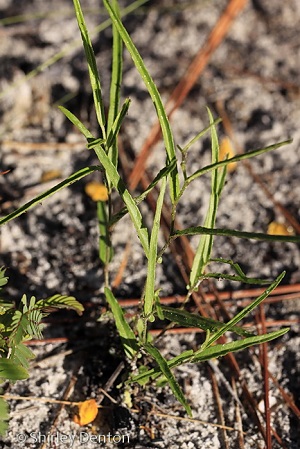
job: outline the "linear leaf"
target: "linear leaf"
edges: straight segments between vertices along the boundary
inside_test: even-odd
[[[190,287],[193,289],[198,281],[200,276],[204,274],[204,269],[208,262],[212,250],[213,240],[213,235],[202,235],[199,242],[191,269],[190,278]],[[224,185],[226,173],[226,166],[220,170],[213,170],[211,176],[211,192],[208,211],[205,219],[204,226],[210,228],[214,227],[220,196]],[[214,164],[218,163],[219,151],[218,137],[217,135],[216,128],[213,117],[209,109],[207,107],[210,122],[212,162]]]
[[[67,178],[50,189],[37,196],[33,199],[23,205],[13,212],[4,217],[0,219],[0,226],[12,220],[26,212],[30,209],[56,193],[60,190],[71,185],[77,181],[88,175],[93,172],[98,170],[101,168],[98,166],[89,166],[91,167],[86,167],[74,173]]]
[[[117,115],[112,125],[109,129],[109,132],[107,140],[107,147],[110,148],[113,144],[117,149],[117,144],[116,146],[117,140],[117,136],[119,132],[124,119],[128,111],[130,104],[131,100],[129,98],[127,99],[126,99],[120,111]],[[116,151],[111,159],[114,165],[117,166],[117,160],[118,156]]]
[[[247,153],[240,154],[222,161],[219,161],[206,166],[198,170],[193,174],[189,176],[186,180],[187,184],[191,183],[193,180],[204,174],[208,172],[228,165],[228,164],[251,158],[263,154],[267,152],[272,151],[285,145],[292,143],[292,138],[288,140],[284,141],[259,149],[247,152]]]
[[[188,311],[173,308],[168,306],[160,305],[164,316],[168,320],[174,322],[182,326],[187,327],[196,327],[204,330],[208,330],[214,332],[224,326],[224,323],[207,317],[203,317],[197,314],[186,312]],[[231,331],[239,335],[244,336],[249,336],[253,334],[238,326],[231,327]]]
[[[154,358],[158,365],[161,371],[166,378],[172,390],[174,395],[181,404],[182,404],[189,416],[192,416],[192,412],[180,387],[171,371],[167,361],[155,347],[149,343],[146,343],[144,346],[145,350]]]
[[[70,120],[70,122],[74,124],[78,129],[85,137],[87,139],[91,138],[94,139],[92,134],[76,116],[70,111],[66,108],[62,106],[59,106],[59,108],[64,115]],[[103,142],[105,142],[105,139],[103,139]]]
[[[107,212],[106,210],[107,206],[106,202],[102,201],[98,201],[97,204],[98,228],[99,226],[99,258],[101,262],[104,266],[110,262],[112,257],[113,252],[108,225],[107,220]]]
[[[260,285],[269,284],[271,281],[265,279],[251,278],[247,277],[243,271],[238,263],[234,263],[231,259],[218,258],[214,258],[209,261],[210,262],[217,262],[225,264],[229,264],[234,270],[236,273],[236,275],[229,275],[221,273],[209,273],[204,275],[206,278],[206,276],[216,278],[216,279],[221,278],[237,281],[238,281],[250,284],[255,284]]]
[[[235,352],[257,344],[265,343],[281,336],[288,332],[290,328],[285,328],[266,334],[249,337],[244,339],[224,344],[225,345],[214,345],[196,353],[191,350],[186,351],[168,361],[168,367],[171,369],[186,363],[197,363],[201,362],[225,355],[231,352]],[[147,382],[150,378],[154,380],[161,375],[160,370],[158,367],[145,371],[135,376],[130,379],[131,382],[137,382],[143,384]]]
[[[89,34],[87,29],[79,0],[73,0],[76,16],[82,39],[89,71],[90,81],[93,93],[95,109],[98,122],[102,131],[102,136],[106,138],[105,120],[104,106],[101,89],[100,78],[98,71],[94,53],[91,42]]]
[[[190,227],[183,230],[178,230],[173,233],[172,238],[176,238],[183,235],[195,235],[204,234],[217,236],[221,236],[232,237],[257,240],[266,241],[274,241],[285,242],[300,243],[300,236],[271,235],[263,233],[259,233],[242,231],[239,231],[228,229],[210,228],[199,226],[194,227]]]
[[[113,23],[116,27],[133,60],[134,63],[142,78],[155,106],[158,118],[161,128],[166,149],[166,151],[169,161],[173,160],[176,156],[174,142],[169,122],[160,95],[154,82],[146,67],[142,58],[125,28],[108,1],[107,0],[103,0],[105,6],[110,16]],[[172,203],[174,203],[179,193],[179,179],[176,165],[171,175],[171,187],[170,185]]]
[[[202,362],[206,360],[210,360],[214,358],[220,357],[233,352],[239,351],[254,345],[259,344],[265,343],[281,336],[288,332],[290,328],[286,328],[276,331],[266,334],[249,337],[241,340],[231,342],[224,344],[220,344],[214,345],[201,351],[201,350],[192,357],[190,361],[192,363]]]
[[[156,209],[153,221],[150,241],[146,283],[145,291],[144,306],[144,315],[146,319],[152,312],[154,302],[155,298],[155,286],[156,268],[157,260],[158,242],[158,238],[160,227],[160,223],[162,210],[167,183],[166,177],[164,177],[161,182],[160,190],[156,205]]]
[[[215,126],[222,121],[221,120],[220,118],[213,120],[213,122],[201,131],[186,144],[181,150],[184,153],[186,153],[194,143],[198,141],[206,132],[210,130],[212,126]]]
[[[149,238],[147,229],[144,226],[141,214],[133,198],[127,189],[124,182],[120,176],[117,170],[100,144],[98,144],[93,148],[100,162],[103,166],[106,172],[107,177],[118,192],[126,205],[132,221],[134,225],[144,250],[146,257],[149,255]],[[76,116],[66,109],[61,106],[62,111],[73,124],[81,131],[88,141],[92,142],[94,139],[93,135],[87,129]]]
[[[104,291],[106,299],[111,308],[116,323],[117,329],[119,334],[126,354],[128,358],[133,358],[139,349],[138,343],[134,333],[125,319],[123,311],[117,300],[109,288],[105,287]]]
[[[123,55],[122,56],[123,45],[122,40],[115,25],[113,23],[112,30],[113,34],[112,57],[111,84],[110,82],[110,98],[107,125],[107,136],[108,134],[107,142],[108,154],[114,166],[117,167],[118,161],[118,154],[117,139],[116,137],[119,131],[121,124],[129,106],[129,100],[126,100],[119,114],[118,115],[122,77]],[[120,17],[120,12],[117,0],[113,0],[113,8],[117,16]],[[118,117],[117,123],[115,122]]]
[[[236,315],[227,323],[222,327],[214,334],[212,336],[207,342],[207,346],[209,346],[217,340],[226,332],[232,329],[233,326],[240,321],[247,315],[255,308],[265,299],[267,298],[272,291],[276,288],[283,278],[286,272],[282,272],[275,280],[265,291],[265,292],[253,301],[240,312]]]
[[[152,377],[153,381],[161,375],[161,371],[158,367],[154,367],[156,368],[145,370],[137,375],[136,375],[131,378],[130,378],[129,382],[137,382],[143,385],[148,382]],[[194,354],[194,350],[187,350],[167,362],[170,369],[188,362]]]
[[[174,165],[176,165],[176,159],[172,161],[167,165],[161,169],[154,179],[149,185],[143,192],[142,194],[137,197],[134,197],[134,200],[137,205],[140,204],[158,183],[162,178],[166,176],[174,169]],[[127,208],[125,207],[118,212],[114,215],[112,217],[108,225],[110,227],[117,223],[120,219],[124,217],[128,212]]]

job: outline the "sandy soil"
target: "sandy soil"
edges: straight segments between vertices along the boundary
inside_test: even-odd
[[[6,214],[79,168],[97,163],[95,157],[85,149],[83,140],[56,107],[63,103],[97,132],[96,122],[93,114],[87,72],[71,2],[64,0],[43,2],[2,0],[0,6],[2,24],[0,46],[0,98],[1,170],[11,169],[10,173],[0,178],[1,215]],[[98,398],[109,377],[123,359],[118,340],[110,323],[94,323],[103,305],[103,273],[98,260],[97,225],[94,203],[84,194],[85,180],[61,192],[33,210],[1,228],[0,266],[7,265],[10,282],[6,292],[14,299],[19,299],[23,293],[41,298],[58,292],[71,294],[87,305],[90,312],[80,321],[71,313],[57,314],[44,330],[46,339],[63,338],[61,342],[51,342],[34,348],[38,358],[32,367],[30,380],[6,387],[9,394],[79,401],[89,397]],[[298,0],[266,2],[252,0],[234,22],[226,38],[215,53],[181,108],[173,115],[172,124],[176,143],[183,145],[208,124],[206,106],[210,107],[216,117],[224,109],[231,123],[238,150],[250,150],[291,138],[292,144],[251,161],[252,170],[267,186],[275,199],[299,221],[299,119],[299,58],[300,46],[298,29],[300,9]],[[117,439],[96,440],[101,435],[128,435],[120,443],[121,447],[143,448],[150,447],[189,448],[265,448],[265,442],[247,407],[243,387],[245,383],[261,410],[263,397],[262,377],[258,348],[237,354],[242,376],[237,382],[237,396],[231,391],[232,371],[226,360],[177,369],[176,374],[191,404],[195,421],[183,421],[184,414],[167,388],[132,388],[133,410],[119,408],[125,396],[116,388],[122,377],[114,382],[110,394],[117,400],[118,406],[107,399],[102,403],[110,407],[101,412],[94,427],[79,428],[72,420],[72,407],[40,402],[10,401],[11,417],[9,434],[0,444],[4,449],[24,447],[35,448],[116,446]],[[141,9],[127,16],[124,21],[140,51],[163,97],[167,99],[220,16],[227,2],[183,1],[150,1]],[[228,178],[218,215],[217,226],[241,230],[265,232],[272,221],[285,222],[285,218],[255,180],[245,165],[240,165]],[[300,281],[300,245],[256,242],[219,237],[215,243],[214,256],[230,258],[240,263],[248,276],[273,278],[286,269],[285,285],[293,285]],[[289,333],[269,346],[269,369],[284,389],[298,401],[300,364],[299,353],[299,297],[292,301],[284,300],[265,306],[267,320],[295,321]],[[122,142],[126,151],[138,154],[155,118],[154,108],[128,54],[125,54],[123,95],[133,100],[122,131]],[[140,298],[146,275],[145,261],[133,231],[125,218],[116,228],[114,238],[115,254],[112,265],[112,278],[119,268],[126,244],[130,240],[129,262],[116,294],[120,298]],[[270,382],[270,400],[272,405],[271,424],[281,439],[281,444],[273,437],[273,448],[298,449],[300,438],[297,419],[284,400],[275,384]],[[179,208],[179,217],[183,226],[202,224],[208,202],[209,178],[198,180],[187,191]],[[167,254],[158,274],[163,296],[184,293],[185,287],[173,257]],[[106,99],[109,83],[111,31],[107,27],[93,39]],[[176,355],[200,342],[201,336],[185,334],[162,338],[160,345],[165,355]],[[204,137],[191,151],[188,168],[193,171],[209,162],[209,139]],[[86,0],[84,4],[91,29],[106,19],[105,12],[95,0]],[[158,143],[149,160],[148,170],[155,173],[164,161],[163,145]],[[221,290],[242,288],[222,281],[215,284]],[[51,170],[56,170],[55,179],[43,183],[43,177]],[[48,61],[47,67],[34,76],[24,77]],[[240,411],[243,434],[238,430],[237,403]],[[227,309],[232,313],[242,305],[238,301]],[[62,51],[62,57],[52,63],[50,58]],[[223,424],[216,397],[224,411]],[[149,210],[146,204],[142,210],[149,217]],[[224,136],[225,130],[220,125],[220,137]],[[9,17],[18,17],[13,21],[4,23]],[[213,424],[226,425],[227,430]],[[191,239],[192,247],[198,243]]]

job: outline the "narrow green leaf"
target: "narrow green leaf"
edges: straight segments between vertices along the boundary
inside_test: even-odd
[[[117,115],[112,125],[109,129],[109,134],[107,140],[107,147],[110,149],[112,145],[116,147],[116,149],[117,149],[117,136],[119,132],[124,119],[128,111],[130,104],[131,100],[130,99],[126,99],[120,111]],[[112,152],[113,156],[111,156],[112,163],[116,166],[117,166],[117,161],[118,157],[117,150],[115,150],[114,151],[116,152]]]
[[[196,285],[200,276],[204,274],[204,270],[209,260],[211,254],[213,242],[213,235],[202,235],[199,242],[191,269],[190,278],[190,288],[193,289]],[[224,185],[226,172],[226,166],[221,170],[213,170],[211,176],[211,192],[208,211],[205,219],[204,226],[210,228],[214,227],[220,196]],[[218,162],[219,150],[218,138],[213,117],[209,109],[207,108],[209,117],[211,134],[211,142],[212,164],[216,164]]]
[[[168,320],[178,324],[184,327],[194,327],[213,332],[223,327],[224,323],[207,317],[203,317],[197,314],[190,313],[184,310],[172,308],[164,305],[160,305],[164,318]],[[253,334],[238,326],[233,326],[230,330],[235,333],[242,336],[249,336]]]
[[[192,416],[192,412],[180,387],[170,369],[168,363],[158,350],[158,349],[149,343],[146,343],[144,346],[145,350],[154,358],[158,365],[160,370],[166,378],[171,388],[174,395],[177,399],[183,406],[189,416]]]
[[[168,361],[168,366],[170,370],[177,366],[187,363],[197,363],[201,362],[225,355],[231,352],[235,352],[257,344],[265,343],[281,336],[288,332],[289,328],[285,328],[270,333],[261,335],[248,337],[244,339],[224,344],[225,345],[214,345],[201,351],[194,352],[191,350],[186,351]],[[160,369],[157,367],[143,372],[131,378],[129,382],[137,382],[141,384],[144,384],[151,379],[156,380],[161,374]]]
[[[118,192],[126,205],[132,221],[134,225],[144,250],[146,257],[149,255],[149,239],[148,232],[143,223],[141,214],[133,198],[127,189],[124,182],[120,176],[116,168],[113,164],[100,144],[98,144],[93,148],[100,162],[104,167],[107,177]],[[65,108],[61,107],[61,109],[67,117],[83,134],[90,142],[94,139],[93,135],[89,132],[85,126],[79,121],[77,117]]]
[[[57,107],[59,108],[64,115],[68,118],[71,123],[73,123],[84,136],[87,140],[89,139],[93,139],[95,142],[95,140],[92,134],[76,116],[70,111],[66,108],[62,106]],[[103,139],[103,142],[105,142],[105,139]]]
[[[106,141],[104,139],[100,138],[95,138],[97,139],[91,138],[86,139],[88,140],[87,148],[90,150],[90,149],[94,149],[96,146],[100,144],[100,145],[105,144]]]
[[[268,280],[264,280],[256,278],[247,278],[246,282],[245,278],[238,275],[233,275],[222,273],[214,272],[212,273],[204,273],[206,274],[200,276],[200,279],[206,279],[211,278],[219,280],[223,279],[226,280],[234,281],[239,282],[258,285],[265,285],[270,283],[270,281]]]
[[[71,185],[77,181],[88,175],[93,172],[98,170],[101,168],[98,166],[89,166],[91,167],[86,167],[74,173],[67,178],[50,189],[37,196],[13,212],[4,217],[0,219],[0,226],[12,220],[26,212],[30,209],[35,206],[54,194],[60,190]]]
[[[73,0],[76,16],[82,39],[89,71],[90,81],[93,93],[95,109],[98,122],[102,131],[103,138],[106,138],[106,131],[105,124],[106,120],[104,110],[104,106],[101,89],[100,78],[98,71],[94,53],[89,35],[81,8],[80,1],[78,0]]]
[[[16,380],[20,380],[27,379],[29,376],[28,371],[23,367],[17,364],[11,360],[9,359],[4,358],[0,358],[0,379],[2,379],[6,380],[6,379],[14,381]]]
[[[146,283],[145,291],[144,306],[144,315],[146,319],[152,314],[153,307],[155,299],[155,289],[156,267],[157,262],[158,242],[158,238],[160,227],[160,222],[167,182],[166,181],[166,177],[164,177],[161,182],[160,192],[157,200],[156,209],[153,221],[150,241]]]
[[[201,234],[208,235],[221,236],[241,238],[253,240],[270,241],[289,242],[296,243],[300,244],[300,236],[269,235],[270,234],[249,232],[243,231],[239,231],[228,229],[209,228],[200,226],[193,227],[187,228],[183,230],[179,230],[175,231],[172,237],[176,238],[183,235],[197,235]]]
[[[125,319],[123,311],[117,300],[111,291],[106,286],[104,290],[106,299],[113,313],[117,328],[119,334],[126,354],[128,358],[133,358],[139,349],[139,346],[134,333]]]
[[[225,279],[236,280],[246,283],[250,284],[254,284],[261,285],[268,284],[272,281],[264,279],[252,278],[247,277],[241,268],[238,263],[234,263],[231,259],[218,258],[214,258],[209,261],[210,262],[217,262],[225,264],[229,264],[234,270],[237,274],[237,275],[232,276],[220,273],[209,273],[208,276],[210,277],[214,277],[218,279],[218,276]]]
[[[264,293],[260,295],[260,296],[247,306],[240,312],[236,315],[227,323],[220,328],[216,333],[212,335],[207,344],[208,347],[217,340],[226,332],[232,329],[233,326],[240,321],[247,315],[255,308],[265,299],[269,296],[269,295],[278,285],[282,280],[286,272],[282,272],[275,280],[265,291]]]
[[[176,159],[174,159],[174,160],[170,162],[171,163],[161,169],[154,179],[144,191],[142,194],[137,197],[134,198],[134,200],[137,205],[140,204],[153,189],[163,177],[167,176],[174,168],[174,165],[176,165]],[[125,207],[114,215],[112,217],[110,221],[108,226],[110,227],[117,223],[120,219],[124,217],[128,212],[127,208]]]
[[[115,166],[112,163],[102,147],[99,144],[94,150],[99,160],[102,164],[107,174],[107,177],[115,188],[116,188],[127,207],[128,211],[144,250],[146,257],[149,257],[149,238],[148,231],[144,225],[143,221],[142,216],[133,198],[127,189]]]
[[[114,130],[112,129],[118,115],[122,77],[122,67],[123,63],[122,46],[122,40],[114,23],[112,27],[113,35],[112,58],[112,66],[110,90],[110,99],[107,123],[107,133],[108,137],[107,141],[108,155],[114,166],[117,167],[118,159],[118,150],[116,137],[119,131],[123,119],[122,115],[127,112],[129,105],[129,100],[128,102],[127,109],[123,106],[121,110],[122,114],[119,117],[117,125]],[[121,17],[117,0],[113,0],[113,9],[118,17]]]
[[[100,236],[99,237],[99,258],[101,262],[104,266],[108,264],[111,260],[113,251],[108,227],[107,218],[107,211],[106,213],[107,206],[106,202],[98,201],[97,204],[97,211],[99,231]]]
[[[160,95],[154,82],[146,67],[142,58],[127,31],[111,6],[109,0],[103,0],[105,6],[110,16],[113,23],[116,27],[133,60],[133,61],[143,80],[155,106],[159,122],[161,127],[167,155],[169,161],[173,160],[176,156],[174,142],[169,122]],[[170,185],[172,203],[174,203],[179,193],[179,181],[177,165],[171,173],[171,187]]]
[[[161,375],[161,371],[159,367],[156,367],[152,369],[143,369],[139,374],[134,376],[129,379],[128,383],[133,382],[137,382],[141,385],[145,384],[151,379],[155,380],[156,379]],[[194,350],[187,350],[167,362],[170,369],[183,364],[189,362],[191,358],[194,354]]]
[[[201,362],[226,355],[226,354],[242,350],[251,346],[268,342],[281,336],[288,332],[290,328],[286,328],[276,331],[266,334],[249,337],[241,340],[231,342],[224,344],[219,344],[208,347],[201,352],[201,348],[190,360],[191,363],[196,363]]]
[[[210,171],[226,166],[231,163],[236,162],[254,157],[279,148],[285,145],[292,143],[292,138],[288,140],[284,141],[259,149],[251,151],[241,154],[234,156],[225,160],[216,162],[202,168],[198,170],[193,174],[188,177],[186,181],[188,185],[195,179],[204,174]]]
[[[183,154],[187,153],[187,152],[193,144],[197,142],[206,132],[210,130],[212,126],[215,126],[221,122],[221,119],[219,118],[214,120],[213,121],[213,122],[201,131],[186,144],[181,150]]]

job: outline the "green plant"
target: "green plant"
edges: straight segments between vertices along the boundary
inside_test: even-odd
[[[224,278],[250,283],[265,284],[265,280],[248,278],[242,271],[238,264],[226,259],[217,259],[217,262],[229,264],[236,274],[224,275],[207,271],[209,264],[215,260],[211,258],[214,235],[227,235],[242,238],[299,242],[299,237],[289,236],[274,236],[214,228],[218,206],[226,176],[226,167],[230,163],[253,157],[275,149],[290,142],[290,140],[219,161],[219,147],[216,126],[217,122],[208,109],[209,125],[183,147],[176,148],[167,115],[157,88],[145,66],[142,58],[121,22],[117,0],[103,0],[113,25],[113,43],[110,100],[107,117],[105,112],[100,79],[93,50],[79,0],[73,0],[77,19],[87,60],[96,113],[101,137],[94,136],[66,107],[59,108],[87,139],[87,149],[94,151],[99,160],[99,165],[85,168],[73,174],[64,181],[0,220],[0,225],[6,223],[60,190],[97,170],[102,171],[108,194],[108,201],[97,203],[100,236],[99,243],[99,258],[104,268],[105,278],[104,293],[113,315],[127,357],[134,361],[144,353],[156,363],[156,367],[151,369],[142,367],[139,373],[131,373],[127,382],[137,382],[143,384],[162,375],[166,378],[174,394],[190,415],[191,411],[182,391],[172,372],[172,368],[184,363],[196,363],[217,357],[277,338],[287,332],[287,328],[262,335],[253,335],[237,325],[240,321],[264,300],[277,287],[285,273],[280,274],[268,287],[266,291],[227,323],[217,321],[190,313],[186,311],[161,305],[159,298],[159,290],[156,284],[156,270],[172,240],[184,235],[199,235],[200,239],[192,267],[187,292],[187,300],[198,287],[203,278],[211,277]],[[120,108],[122,73],[122,50],[124,42],[154,104],[161,127],[166,153],[166,162],[153,181],[143,193],[137,197],[132,196],[118,170],[118,146],[117,137],[130,105],[130,100],[126,99]],[[124,312],[111,291],[109,280],[109,271],[112,254],[111,247],[111,234],[113,227],[125,214],[129,215],[138,236],[147,261],[147,275],[141,308],[133,326],[125,320]],[[206,332],[206,337],[202,345],[196,350],[189,350],[169,360],[165,359],[151,340],[148,331],[149,323],[159,319],[165,319],[183,326],[199,327]],[[208,211],[203,225],[182,230],[176,229],[175,220],[178,204],[184,192],[195,179],[208,172],[211,174],[211,191]],[[211,164],[202,168],[191,174],[187,173],[185,162],[191,146],[207,132],[211,134]],[[139,205],[153,188],[158,190],[157,203],[151,230],[145,227]],[[159,248],[158,239],[163,202],[168,194],[171,205],[171,219],[169,237],[163,248]],[[124,208],[115,214],[113,210],[111,195],[113,190],[117,191],[124,203]],[[242,338],[226,344],[216,344],[218,339],[225,333],[230,331]],[[32,307],[36,310],[37,304],[34,299],[29,304],[24,300],[19,315],[25,315],[28,322],[28,314]],[[7,327],[8,334],[12,334],[12,327]],[[3,362],[9,352],[4,351]],[[20,367],[20,360],[16,360],[16,364]],[[41,316],[41,308],[36,311]],[[33,334],[39,330],[35,326]],[[179,164],[179,155],[183,162]]]
[[[22,296],[19,306],[17,307],[11,302],[0,299],[0,381],[2,382],[7,380],[12,381],[27,379],[29,376],[28,370],[30,361],[35,357],[33,352],[25,344],[33,338],[42,338],[42,319],[50,313],[47,311],[65,308],[76,310],[80,315],[83,311],[83,306],[72,297],[59,295],[58,294],[46,299],[37,300],[32,296],[29,301],[25,295]],[[7,428],[8,414],[8,409],[3,399],[0,397],[0,435],[3,435]],[[5,270],[0,267],[0,289],[7,283],[8,279],[5,275]]]

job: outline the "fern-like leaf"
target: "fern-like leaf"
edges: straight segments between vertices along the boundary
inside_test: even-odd
[[[15,347],[14,354],[12,358],[13,361],[18,365],[20,365],[27,369],[29,368],[29,361],[34,359],[36,355],[32,352],[30,348],[22,343],[21,343]]]
[[[57,294],[47,299],[43,299],[36,302],[35,306],[43,310],[44,313],[48,313],[57,309],[65,308],[74,310],[80,315],[84,312],[84,308],[81,303],[80,303],[74,298],[75,297]]]

